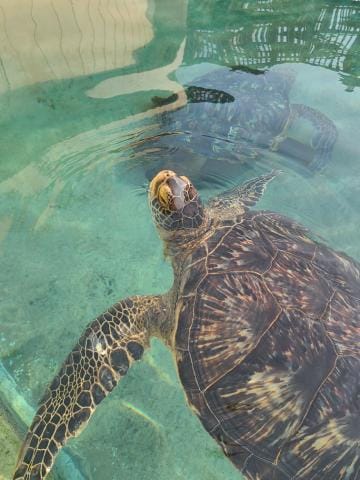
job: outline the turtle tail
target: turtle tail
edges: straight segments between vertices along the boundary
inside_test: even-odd
[[[131,363],[140,358],[149,341],[149,334],[147,328],[149,317],[159,312],[160,297],[132,297],[117,303],[89,325],[55,377],[42,400],[24,442],[14,476],[14,480],[40,480],[45,478],[53,465],[56,455],[70,437],[77,435],[85,426],[98,405],[113,389],[122,377],[126,374]]]

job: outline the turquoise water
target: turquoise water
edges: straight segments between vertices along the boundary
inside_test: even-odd
[[[360,118],[360,3],[356,1],[340,2],[305,1],[295,8],[295,2],[260,0],[252,2],[193,1],[175,8],[162,1],[149,2],[146,12],[154,37],[135,51],[132,65],[100,70],[86,75],[75,75],[13,87],[10,80],[0,96],[0,257],[0,353],[2,366],[15,382],[16,394],[33,407],[87,323],[101,311],[127,295],[164,292],[170,287],[173,277],[150,219],[144,186],[154,161],[154,153],[145,159],[137,150],[138,142],[157,132],[159,121],[150,110],[154,107],[151,97],[171,95],[167,81],[186,85],[213,69],[240,66],[255,70],[291,68],[295,77],[289,96],[289,102],[305,104],[323,113],[335,123],[338,134],[331,161],[320,171],[312,171],[289,156],[264,149],[257,161],[249,158],[235,164],[213,160],[209,165],[195,161],[199,153],[177,143],[176,162],[200,184],[200,191],[207,197],[230,185],[275,168],[281,168],[284,173],[268,190],[258,207],[284,212],[304,223],[329,244],[359,260],[360,162],[359,132]],[[170,353],[160,342],[154,342],[143,361],[135,366],[112,395],[105,400],[85,431],[66,448],[76,470],[89,479],[145,478],[204,479],[238,479],[239,475],[187,408]],[[299,122],[290,129],[288,134],[306,143],[310,129]],[[0,399],[19,411],[13,391],[9,396],[3,382]],[[9,79],[9,61],[2,64],[1,76]],[[0,468],[0,478],[10,478],[11,472]],[[124,90],[127,75],[136,75],[129,80],[131,91]],[[154,75],[140,76],[143,71],[155,71]],[[59,478],[65,474],[59,468],[55,475]]]

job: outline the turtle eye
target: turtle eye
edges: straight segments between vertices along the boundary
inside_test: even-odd
[[[192,200],[196,197],[197,193],[196,189],[194,187],[190,182],[188,186],[188,187],[185,191],[184,195],[185,197],[185,201],[187,202]]]
[[[162,186],[166,181],[170,177],[175,175],[175,173],[169,170],[163,170],[156,175],[150,183],[149,192],[151,194],[152,198],[159,197],[159,191]]]
[[[189,178],[185,176],[180,176],[179,178],[183,180],[187,185],[184,190],[184,193],[185,201],[190,201],[194,199],[196,195],[196,190],[192,184]]]
[[[159,204],[167,210],[170,206],[170,200],[172,196],[172,193],[170,187],[165,183],[159,187],[157,198],[158,197]]]

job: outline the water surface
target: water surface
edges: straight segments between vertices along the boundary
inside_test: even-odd
[[[328,116],[336,125],[338,135],[331,161],[318,171],[310,171],[283,154],[264,150],[260,159],[237,164],[218,161],[212,150],[207,155],[214,158],[208,170],[198,169],[195,158],[208,153],[189,149],[186,142],[177,142],[175,167],[192,173],[206,198],[230,185],[278,167],[284,174],[271,185],[258,207],[280,211],[305,224],[330,244],[359,260],[360,163],[359,159],[360,89],[359,1],[330,2],[308,1],[297,4],[284,1],[259,0],[255,2],[195,1],[179,3],[177,12],[164,1],[140,2],[98,2],[97,8],[87,11],[72,3],[47,4],[42,10],[36,1],[32,11],[17,13],[6,4],[0,5],[3,45],[0,51],[0,122],[1,128],[0,163],[0,353],[2,365],[16,383],[17,394],[33,407],[87,323],[111,304],[128,295],[164,292],[171,286],[172,272],[165,260],[148,211],[144,186],[156,159],[153,154],[145,158],[137,149],[138,143],[162,131],[151,98],[156,95],[166,96],[210,71],[238,66],[254,70],[291,68],[296,77],[288,101],[308,105]],[[236,480],[239,475],[187,408],[170,353],[156,340],[142,362],[136,365],[100,408],[85,431],[67,447],[76,469],[88,479],[155,478]],[[26,14],[30,20],[23,34],[33,38],[33,64],[29,65],[14,29]],[[0,478],[8,479],[16,459],[16,451],[5,451],[4,471],[0,471]],[[296,126],[289,133],[302,140],[309,135],[308,127]],[[161,161],[175,161],[170,152]],[[11,425],[16,425],[13,416],[6,415]],[[101,30],[95,16],[103,19]],[[56,21],[57,30],[46,25]],[[8,398],[3,390],[0,399]]]

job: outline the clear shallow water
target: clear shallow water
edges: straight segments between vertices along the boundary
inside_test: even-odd
[[[145,159],[137,154],[136,143],[155,134],[159,129],[151,100],[154,95],[169,95],[169,88],[186,83],[215,68],[239,65],[262,69],[291,65],[296,77],[289,96],[292,103],[302,103],[317,109],[332,119],[339,132],[331,162],[320,172],[310,172],[286,156],[265,151],[259,160],[239,165],[211,162],[211,176],[190,159],[188,145],[184,146],[184,164],[179,151],[176,156],[180,169],[190,169],[206,197],[235,182],[279,167],[285,172],[268,190],[258,207],[284,212],[308,226],[332,246],[360,260],[358,233],[360,202],[359,123],[360,101],[359,2],[306,2],[298,9],[288,2],[193,2],[180,4],[177,14],[164,2],[152,2],[147,9],[147,19],[152,33],[135,52],[131,62],[98,63],[83,75],[57,73],[57,79],[44,75],[41,82],[28,80],[22,86],[14,83],[11,48],[16,49],[15,39],[10,38],[8,51],[2,51],[2,78],[8,79],[0,97],[1,153],[0,176],[0,326],[0,352],[2,364],[16,382],[18,393],[34,406],[86,324],[99,312],[126,295],[167,291],[172,281],[170,268],[163,260],[161,246],[151,222],[144,187],[154,156]],[[156,341],[143,361],[132,369],[116,391],[105,400],[85,431],[67,449],[86,478],[152,478],[237,479],[239,475],[224,457],[187,408],[169,352]],[[135,26],[141,12],[130,11],[118,2],[121,13]],[[42,37],[40,15],[35,11],[37,41],[43,50],[48,40]],[[112,31],[104,19],[104,32],[117,31],[121,42],[120,16],[113,15]],[[306,139],[309,131],[296,123],[290,132],[295,138]],[[104,40],[99,52],[110,58],[109,42]],[[10,478],[11,460],[0,476]],[[71,48],[62,43],[66,58],[72,59]],[[64,12],[61,21],[64,26],[70,21]],[[10,19],[4,4],[2,18]],[[103,37],[94,35],[94,46]],[[106,8],[98,4],[105,19]],[[130,37],[138,35],[135,27]],[[150,69],[152,74],[140,75]]]

